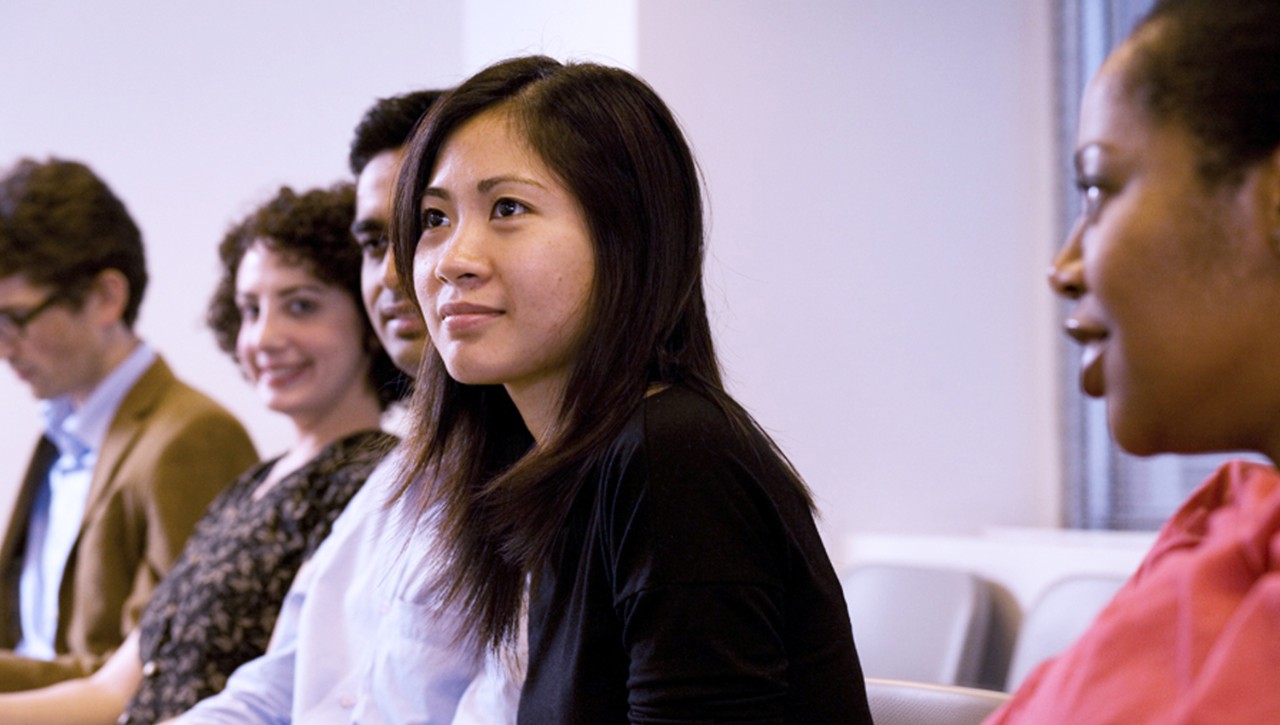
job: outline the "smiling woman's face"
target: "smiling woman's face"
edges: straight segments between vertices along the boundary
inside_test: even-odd
[[[1241,183],[1210,186],[1198,174],[1199,149],[1191,135],[1175,123],[1155,124],[1131,95],[1123,79],[1133,55],[1133,40],[1115,52],[1087,89],[1081,111],[1076,159],[1085,208],[1054,264],[1050,280],[1059,293],[1076,301],[1065,326],[1084,347],[1081,384],[1089,395],[1106,399],[1111,430],[1121,446],[1133,453],[1184,452],[1247,448],[1264,449],[1276,442],[1280,424],[1280,257],[1272,243],[1269,204],[1275,202],[1277,173],[1270,162],[1247,172]]]
[[[557,403],[582,343],[594,278],[594,247],[579,203],[529,146],[505,112],[492,109],[459,126],[444,145],[421,202],[423,231],[414,257],[414,284],[433,340],[451,376],[466,384],[504,384],[518,404],[531,397]]]
[[[268,408],[289,416],[301,424],[326,418],[338,407],[372,394],[368,389],[369,354],[364,343],[363,312],[349,294],[320,280],[259,242],[252,245],[245,253],[236,274],[236,301],[241,317],[235,352],[244,374]]]

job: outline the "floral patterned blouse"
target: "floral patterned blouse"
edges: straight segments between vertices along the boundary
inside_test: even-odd
[[[299,567],[329,533],[332,523],[393,443],[395,438],[377,431],[362,431],[330,444],[308,463],[282,479],[255,501],[254,492],[278,459],[256,465],[231,484],[212,504],[195,529],[176,564],[156,589],[139,623],[143,679],[119,723],[152,723],[183,713],[199,701],[220,691],[236,666],[265,652],[283,599]]]

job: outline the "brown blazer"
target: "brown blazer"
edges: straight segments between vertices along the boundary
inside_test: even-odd
[[[122,400],[98,453],[80,533],[66,565],[59,595],[60,605],[55,660],[49,662],[21,657],[11,651],[20,638],[19,585],[31,503],[57,453],[49,441],[42,439],[35,452],[0,545],[0,691],[24,690],[90,674],[99,667],[136,625],[155,585],[173,564],[195,524],[217,492],[259,459],[246,431],[232,415],[210,399],[176,379],[165,362],[158,358]]]

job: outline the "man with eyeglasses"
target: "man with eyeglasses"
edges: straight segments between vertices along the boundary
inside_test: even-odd
[[[46,424],[0,539],[0,691],[24,690],[90,674],[133,628],[155,585],[173,563],[195,523],[214,496],[258,457],[241,423],[213,401],[176,379],[164,361],[133,330],[147,280],[141,234],[124,206],[102,180],[81,163],[53,159],[43,163],[23,159],[0,178],[0,355],[40,401]]]

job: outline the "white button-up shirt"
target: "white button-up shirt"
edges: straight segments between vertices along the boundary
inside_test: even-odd
[[[427,525],[406,538],[398,509],[385,506],[395,487],[396,456],[388,455],[336,521],[329,536],[299,572],[283,604],[268,652],[236,669],[222,693],[199,704],[178,721],[183,724],[280,723],[390,725],[417,723],[515,723],[522,664],[487,662],[454,646],[452,637],[459,620],[458,613],[421,596],[434,540]]]
[[[141,343],[98,384],[78,410],[66,396],[44,402],[40,408],[46,422],[46,435],[54,444],[59,454],[40,489],[35,493],[29,518],[23,566],[19,583],[19,609],[22,637],[15,650],[25,656],[45,660],[54,658],[59,614],[59,595],[66,564],[79,535],[98,454],[110,425],[123,399],[156,359],[155,351]]]

